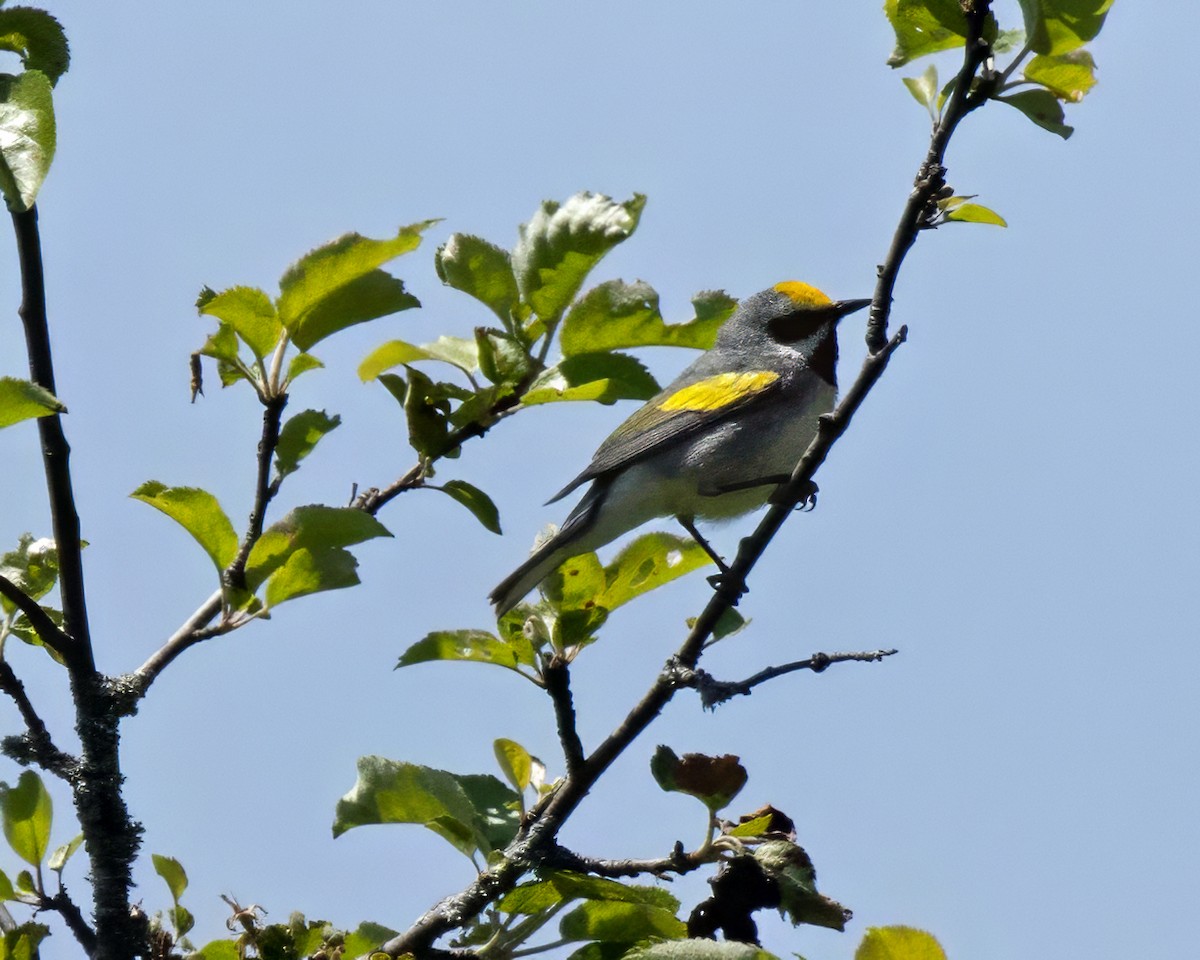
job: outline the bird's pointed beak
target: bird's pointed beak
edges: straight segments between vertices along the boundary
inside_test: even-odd
[[[859,310],[869,306],[873,301],[869,298],[864,299],[858,299],[835,301],[833,305],[839,319]]]

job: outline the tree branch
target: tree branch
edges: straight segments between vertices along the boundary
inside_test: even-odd
[[[64,617],[64,635],[70,639],[61,651],[70,671],[94,675],[95,667],[87,615],[81,554],[82,546],[69,465],[70,448],[62,428],[61,416],[56,413],[37,419],[59,567],[59,584]],[[24,211],[11,213],[19,259],[23,295],[19,311],[24,327],[31,380],[57,396],[48,324],[37,209],[35,205]]]
[[[992,85],[988,83],[973,93],[971,85],[980,69],[992,56],[991,45],[984,39],[983,32],[990,10],[990,0],[973,0],[965,11],[969,32],[965,45],[963,64],[955,78],[953,90],[934,129],[926,156],[919,168],[885,261],[880,265],[866,332],[866,343],[872,354],[881,351],[887,343],[887,329],[894,289],[900,268],[919,231],[929,224],[930,217],[937,213],[936,201],[945,183],[945,155],[951,138],[959,123],[966,115],[987,101]]]
[[[40,909],[58,912],[68,928],[89,957],[94,956],[97,945],[97,938],[94,929],[88,924],[79,907],[68,894],[65,887],[60,885],[59,892],[54,896],[43,900]]]
[[[753,688],[772,679],[801,670],[810,670],[816,673],[822,672],[834,663],[853,662],[878,662],[899,652],[894,649],[829,654],[817,653],[807,659],[767,668],[742,681],[718,681],[703,670],[680,672],[679,685],[695,688],[700,694],[703,707],[709,710],[737,695],[749,695]]]
[[[24,735],[5,737],[3,741],[3,751],[19,763],[33,762],[49,772],[69,782],[75,777],[78,771],[78,759],[56,748],[45,724],[31,702],[23,684],[7,661],[0,660],[0,690],[13,700],[28,730]]]
[[[563,657],[555,655],[542,671],[546,690],[552,700],[556,717],[559,739],[563,750],[565,767],[569,775],[579,768],[584,761],[585,752],[577,730],[575,714],[570,686],[570,665]]]
[[[45,645],[56,652],[65,659],[72,644],[71,640],[53,621],[37,602],[6,577],[0,574],[0,593],[25,614],[35,632]]]
[[[289,396],[283,393],[264,400],[263,422],[261,436],[257,451],[257,472],[255,497],[250,516],[247,530],[237,555],[225,573],[225,581],[236,588],[245,590],[245,568],[250,552],[262,535],[267,508],[279,488],[279,484],[271,482],[270,474],[273,458],[278,444],[282,414]]]

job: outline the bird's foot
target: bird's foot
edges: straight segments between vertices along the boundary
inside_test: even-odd
[[[796,503],[796,509],[802,512],[808,512],[816,508],[819,489],[814,481],[808,480],[800,490],[800,496]],[[779,497],[780,487],[773,493],[768,502],[773,505],[782,501]]]

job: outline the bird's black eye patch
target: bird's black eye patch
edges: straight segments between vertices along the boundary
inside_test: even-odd
[[[768,322],[768,329],[773,338],[781,342],[794,342],[802,339],[819,330],[822,326],[835,322],[840,317],[835,305],[831,304],[827,307],[808,308],[771,318]]]

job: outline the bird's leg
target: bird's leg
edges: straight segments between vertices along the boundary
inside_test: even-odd
[[[708,583],[719,593],[725,594],[732,605],[736,605],[741,596],[749,591],[744,579],[733,575],[730,567],[696,528],[693,516],[677,515],[676,519],[714,562],[718,567],[720,572],[707,578]]]

